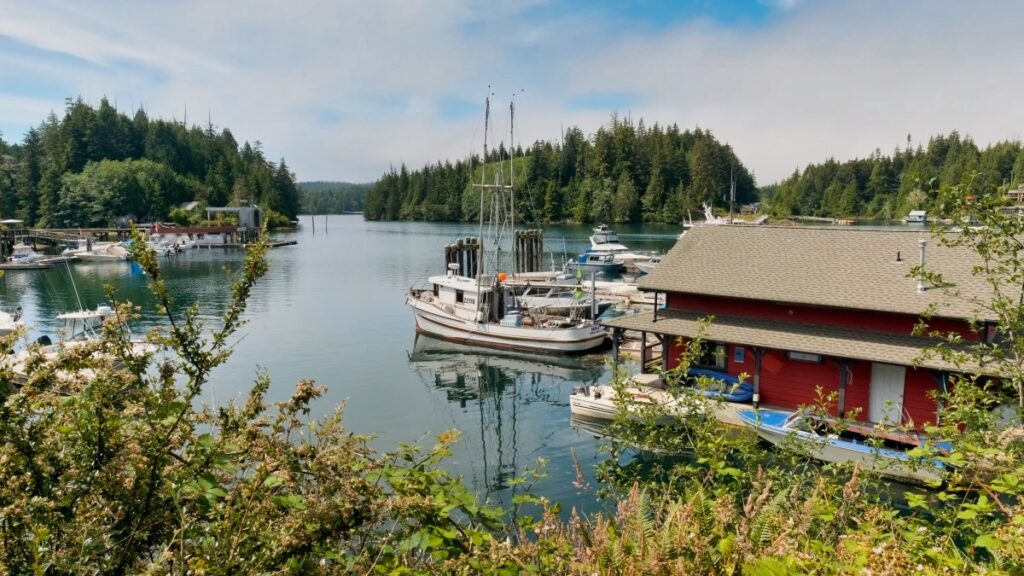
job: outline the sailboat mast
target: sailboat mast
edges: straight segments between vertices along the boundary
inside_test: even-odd
[[[509,187],[510,189],[510,233],[512,241],[512,275],[515,276],[517,269],[515,227],[516,222],[515,217],[514,167],[514,153],[515,149],[514,138],[514,99],[510,104],[510,183]]]

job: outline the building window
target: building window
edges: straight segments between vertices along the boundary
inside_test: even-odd
[[[705,342],[703,344],[701,356],[697,359],[696,364],[698,367],[720,370],[726,370],[727,351],[725,343]]]
[[[789,359],[794,360],[808,362],[820,363],[822,360],[822,356],[818,354],[804,353],[805,352],[788,351],[787,355]]]
[[[745,359],[745,349],[738,346],[734,348],[734,362],[739,364],[740,363],[744,363]]]

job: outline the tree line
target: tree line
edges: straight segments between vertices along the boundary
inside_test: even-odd
[[[560,142],[537,141],[525,151],[520,147],[509,149],[502,143],[484,159],[476,155],[467,160],[439,162],[411,171],[404,165],[383,175],[367,194],[364,215],[367,220],[471,221],[477,218],[480,203],[472,184],[482,181],[482,170],[503,170],[510,178],[513,164],[519,200],[517,207],[525,222],[678,222],[690,214],[699,213],[704,202],[722,209],[730,203],[730,181],[736,181],[736,206],[759,199],[755,179],[727,144],[719,142],[709,129],[680,130],[677,125],[647,127],[643,120],[636,121],[613,114],[609,123],[588,137],[577,126],[567,130]]]
[[[909,134],[904,149],[897,147],[891,155],[883,155],[880,148],[866,158],[841,162],[831,159],[819,164],[813,164],[774,185],[763,187],[760,191],[775,216],[802,215],[833,217],[861,217],[879,219],[892,219],[904,217],[910,210],[933,209],[938,192],[964,182],[972,175],[971,186],[977,191],[990,191],[1019,184],[1024,172],[1024,149],[1020,142],[1003,141],[981,149],[969,138],[954,131],[949,134],[931,137],[925,145],[913,146]]]
[[[20,143],[7,143],[0,136],[0,216],[24,220],[28,225],[44,227],[104,226],[129,220],[146,221],[165,219],[179,203],[196,200],[212,207],[248,202],[263,208],[270,223],[284,223],[295,218],[299,210],[299,192],[296,180],[283,158],[277,163],[265,159],[260,142],[239,144],[228,129],[217,131],[212,124],[188,127],[184,122],[150,119],[142,108],[131,117],[116,110],[104,97],[96,108],[79,99],[67,99],[63,118],[52,112],[40,125],[29,129]]]
[[[356,212],[362,212],[366,195],[373,184],[360,183],[315,181],[299,183],[300,195],[300,213],[305,214],[336,214]]]

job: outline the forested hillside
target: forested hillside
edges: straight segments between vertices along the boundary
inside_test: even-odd
[[[67,101],[63,117],[52,114],[36,128],[29,129],[21,143],[9,144],[0,137],[0,218],[20,218],[30,225],[60,227],[105,226],[126,218],[145,221],[167,218],[172,208],[184,201],[197,200],[214,207],[246,201],[264,208],[271,223],[286,223],[299,213],[299,193],[295,177],[282,158],[277,164],[264,158],[260,143],[239,145],[229,130],[216,131],[213,127],[186,126],[183,122],[152,119],[141,109],[131,117],[117,111],[105,98],[96,109],[79,99]]]
[[[367,192],[375,185],[370,183],[329,182],[316,181],[314,182],[299,182],[300,196],[300,213],[305,214],[339,214],[349,212],[362,212]]]
[[[981,149],[968,137],[962,137],[955,131],[947,135],[939,135],[931,138],[926,145],[911,146],[910,138],[905,149],[897,149],[890,155],[883,155],[879,149],[868,158],[839,162],[832,159],[820,164],[810,165],[776,185],[762,188],[762,193],[775,216],[784,216],[792,214],[837,217],[856,216],[885,219],[903,218],[910,210],[931,208],[931,202],[939,188],[957,185],[973,174],[977,174],[972,184],[976,191],[990,191],[1006,185],[1017,185],[1024,173],[1024,149],[1020,142],[1001,142]]]
[[[731,175],[737,182],[737,204],[758,200],[755,180],[727,144],[720,143],[709,131],[699,129],[682,131],[675,125],[646,127],[643,120],[636,122],[613,115],[610,122],[588,138],[579,128],[569,128],[561,142],[538,141],[525,152],[518,148],[513,155],[502,144],[487,157],[488,166],[507,165],[513,156],[520,213],[524,222],[634,222],[641,221],[678,222],[688,213],[697,214],[703,201],[720,208],[728,206]],[[385,174],[367,195],[363,216],[369,220],[407,220],[460,221],[475,220],[479,209],[471,182],[480,182],[481,158],[476,156],[460,162],[439,162],[411,172],[404,165]]]

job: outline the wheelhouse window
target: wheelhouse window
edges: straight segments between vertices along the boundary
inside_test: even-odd
[[[458,303],[462,303],[464,299],[464,292],[461,290],[457,290],[456,293],[456,302]]]
[[[727,360],[727,347],[725,343],[705,342],[702,347],[701,354],[696,363],[697,367],[721,370],[725,371]]]

